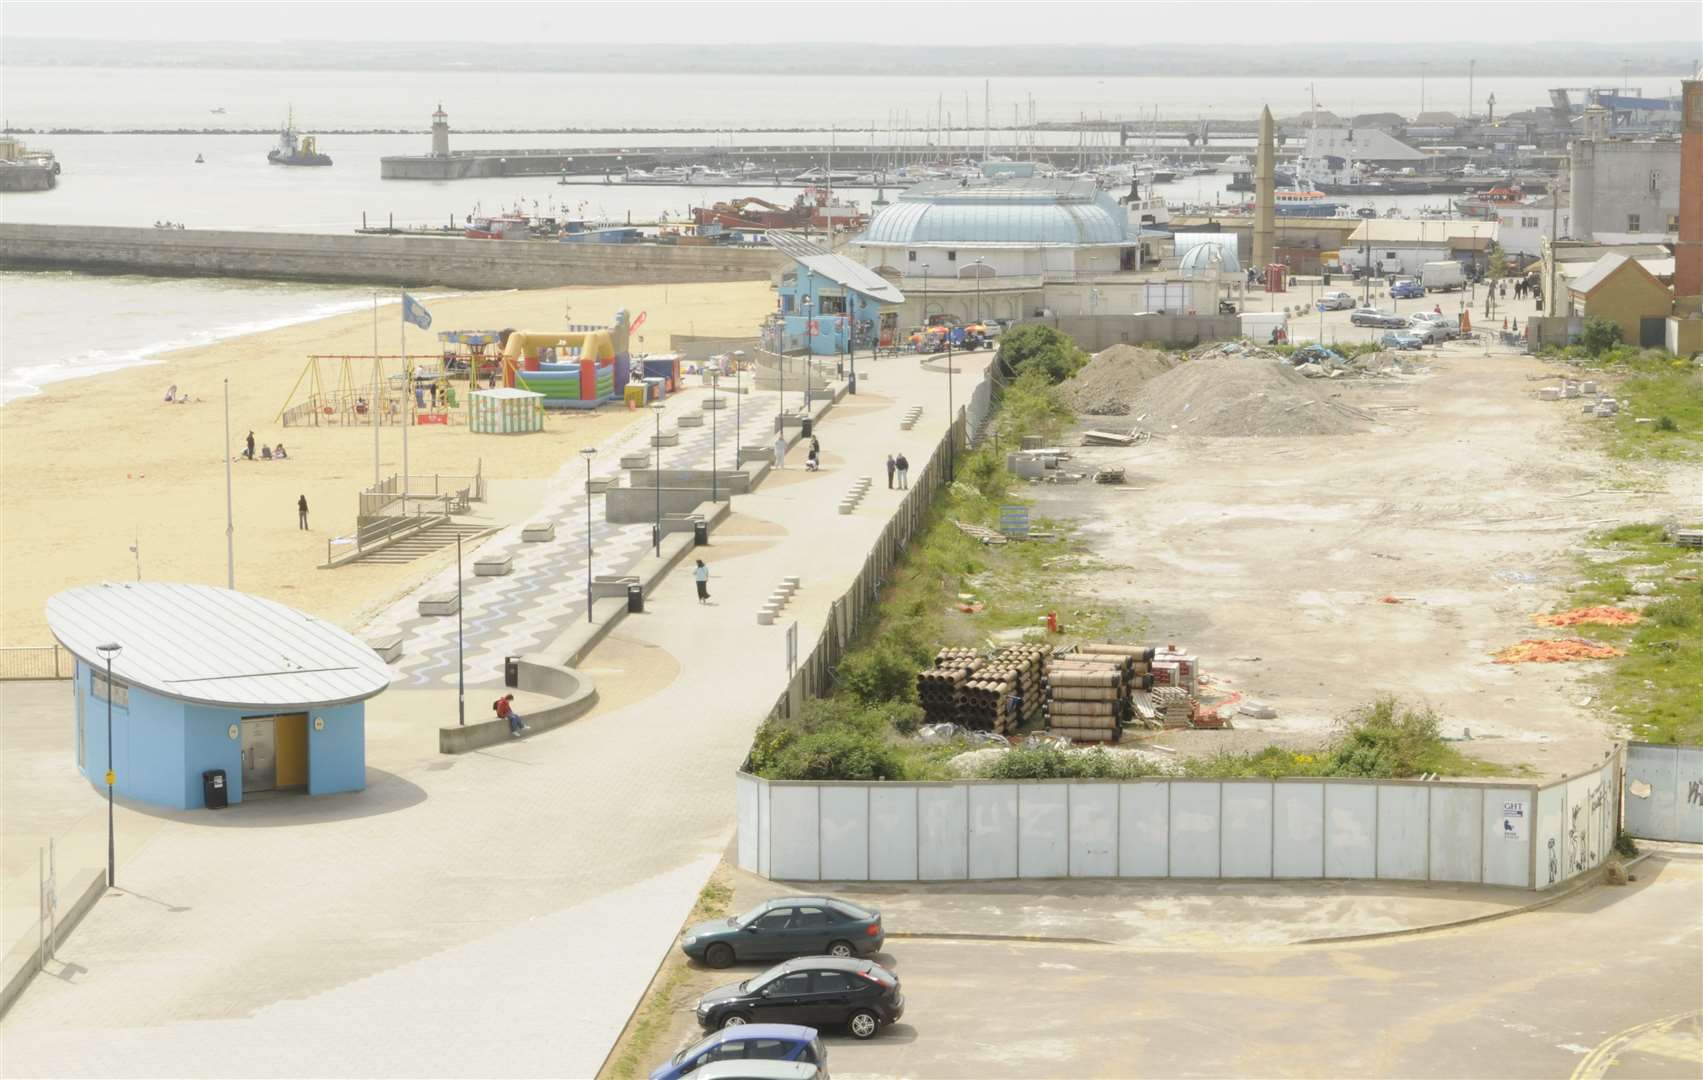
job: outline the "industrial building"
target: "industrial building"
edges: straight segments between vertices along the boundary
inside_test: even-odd
[[[1574,210],[1572,235],[1581,239],[1597,238],[1600,234],[1640,234],[1671,242],[1677,236],[1681,179],[1681,141],[1670,137],[1629,138],[1612,136],[1608,109],[1592,108],[1585,113],[1583,135],[1572,143],[1569,165],[1569,200]]]
[[[1347,238],[1340,252],[1340,264],[1346,271],[1370,267],[1376,275],[1418,275],[1422,266],[1428,262],[1453,261],[1482,270],[1487,266],[1490,249],[1498,243],[1500,227],[1497,221],[1452,219],[1448,220],[1403,220],[1367,219],[1362,221]]]
[[[118,796],[177,809],[202,808],[213,770],[223,771],[222,793],[230,804],[262,792],[300,791],[313,796],[358,790],[365,786],[364,702],[389,686],[389,669],[373,650],[335,626],[261,597],[205,585],[126,581],[81,587],[55,594],[46,605],[46,619],[55,638],[75,657],[74,740],[76,768],[98,789],[111,782]]]

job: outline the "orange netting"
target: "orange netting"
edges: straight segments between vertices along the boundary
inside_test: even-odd
[[[1618,626],[1636,624],[1643,618],[1639,613],[1610,606],[1597,606],[1574,609],[1556,614],[1541,614],[1534,616],[1534,621],[1540,625],[1556,627],[1586,624]]]
[[[1575,638],[1558,639],[1526,639],[1505,648],[1493,654],[1494,662],[1504,664],[1531,662],[1558,662],[1584,660],[1605,659],[1624,655],[1624,650]]]

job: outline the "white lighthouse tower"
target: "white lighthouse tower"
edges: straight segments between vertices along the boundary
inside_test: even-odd
[[[432,117],[432,157],[448,157],[450,153],[449,148],[449,127],[446,114],[440,102]]]

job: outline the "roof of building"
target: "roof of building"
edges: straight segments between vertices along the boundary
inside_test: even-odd
[[[770,245],[784,253],[795,258],[809,255],[828,254],[827,248],[794,232],[783,230],[770,230],[766,234]]]
[[[795,260],[812,272],[854,291],[886,303],[902,303],[905,298],[903,292],[894,284],[865,266],[845,256],[833,254],[818,254],[799,257]]]
[[[1610,253],[1604,255],[1587,270],[1569,282],[1568,288],[1573,292],[1583,295],[1589,295],[1626,267],[1630,266],[1655,279],[1661,271],[1650,266],[1646,260],[1633,259],[1618,253]],[[1673,260],[1667,259],[1667,272],[1671,274]]]
[[[1176,233],[1175,244],[1180,258],[1179,269],[1183,276],[1191,278],[1200,276],[1215,267],[1223,272],[1240,272],[1236,233]]]
[[[1500,222],[1484,220],[1442,219],[1415,220],[1365,219],[1348,238],[1350,242],[1425,244],[1464,246],[1475,243],[1493,243],[1499,235]]]
[[[1349,128],[1345,126],[1330,126],[1308,131],[1306,146],[1311,153],[1318,155],[1335,155],[1359,161],[1383,162],[1420,161],[1428,157],[1425,153],[1376,128]]]
[[[116,642],[123,650],[113,659],[112,677],[162,696],[197,704],[237,708],[312,707],[349,703],[376,695],[390,684],[390,672],[376,652],[338,627],[278,603],[245,593],[206,585],[156,582],[110,582],[62,591],[49,599],[45,614],[53,635],[76,656],[93,666],[105,666],[98,646]]]
[[[853,242],[863,245],[1006,247],[1125,245],[1131,241],[1128,212],[1092,182],[1017,178],[1003,181],[965,184],[948,181],[923,183],[904,191],[895,202],[878,212],[863,235]]]
[[[1671,254],[1668,248],[1657,242],[1643,242],[1628,244],[1615,244],[1564,240],[1553,246],[1555,260],[1564,266],[1569,263],[1594,263],[1605,254],[1615,253],[1642,261],[1651,258],[1667,258]]]

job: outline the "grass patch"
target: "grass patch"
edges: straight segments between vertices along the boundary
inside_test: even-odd
[[[1690,360],[1675,357],[1661,350],[1614,346],[1593,359],[1580,345],[1561,350],[1546,350],[1545,355],[1571,360],[1613,384],[1613,394],[1631,404],[1613,417],[1593,422],[1605,434],[1608,454],[1623,459],[1689,460],[1703,456],[1703,367]],[[1643,425],[1635,422],[1639,417],[1654,421]]]
[[[1581,558],[1582,578],[1570,593],[1567,607],[1621,603],[1636,595],[1632,587],[1638,581],[1650,581],[1658,587],[1657,598],[1642,609],[1643,621],[1631,627],[1585,626],[1570,628],[1566,633],[1623,647],[1627,655],[1609,662],[1606,671],[1596,679],[1597,696],[1618,706],[1615,718],[1629,725],[1636,739],[1659,743],[1703,744],[1703,553],[1673,544],[1660,524],[1633,524],[1594,534],[1588,542],[1608,557]]]

